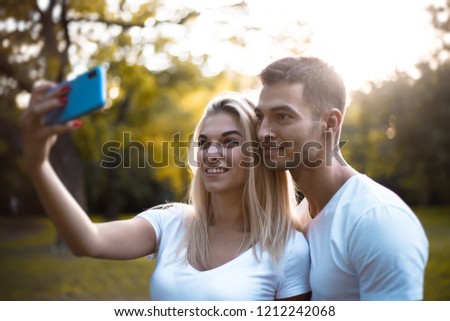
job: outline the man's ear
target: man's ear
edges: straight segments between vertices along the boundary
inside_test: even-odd
[[[336,108],[331,108],[323,113],[324,121],[326,125],[326,131],[331,131],[335,134],[340,132],[340,129],[342,124],[343,116],[342,118],[342,113]]]

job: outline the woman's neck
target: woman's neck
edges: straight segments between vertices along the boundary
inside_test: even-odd
[[[232,229],[240,231],[243,231],[244,227],[244,216],[242,202],[242,192],[238,195],[222,194],[212,194],[212,207],[214,211],[215,221],[215,228],[222,229]]]

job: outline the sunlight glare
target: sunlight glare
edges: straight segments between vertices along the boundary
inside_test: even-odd
[[[162,9],[158,11],[157,19],[167,19],[178,8],[187,6],[201,13],[184,34],[181,29],[175,32],[176,43],[181,49],[171,48],[171,52],[179,52],[185,59],[187,51],[195,61],[203,61],[206,54],[209,58],[205,62],[203,68],[205,75],[214,75],[224,69],[231,69],[250,76],[256,76],[269,62],[282,57],[301,54],[317,56],[324,59],[334,66],[343,77],[350,91],[367,88],[368,82],[378,82],[392,78],[397,70],[418,77],[418,72],[414,66],[420,61],[431,60],[431,53],[437,49],[436,33],[431,24],[431,17],[425,8],[431,5],[442,5],[446,0],[317,0],[313,1],[291,0],[217,0],[213,1],[193,0],[166,0]],[[243,10],[232,11],[225,6],[239,5]],[[134,0],[141,4],[143,0]],[[118,0],[108,0],[112,3]]]
[[[414,65],[420,60],[426,60],[430,58],[430,49],[435,43],[433,39],[433,29],[430,22],[430,17],[424,8],[431,3],[427,1],[389,0],[367,1],[347,0],[335,2],[319,0],[316,7],[328,7],[320,13],[317,9],[313,9],[310,13],[313,18],[309,21],[314,32],[311,46],[306,52],[314,55],[318,55],[329,61],[341,72],[349,88],[355,89],[360,87],[369,80],[375,81],[388,79],[395,74],[395,70],[413,73]]]

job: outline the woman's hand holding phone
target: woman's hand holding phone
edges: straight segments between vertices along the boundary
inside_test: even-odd
[[[103,67],[98,66],[80,75],[71,81],[66,81],[58,85],[53,83],[48,82],[33,88],[30,101],[29,106],[20,119],[20,123],[25,161],[28,169],[32,170],[39,167],[48,160],[50,149],[55,142],[58,135],[68,132],[81,126],[82,122],[76,119],[83,115],[90,113],[103,107],[106,102],[106,72]]]
[[[50,89],[54,88],[55,84],[51,83],[46,83],[33,88],[28,108],[22,115],[20,121],[20,125],[25,163],[29,171],[37,169],[48,160],[50,150],[56,140],[58,135],[69,132],[81,126],[82,122],[75,120],[62,124],[47,126],[44,123],[44,119],[49,112],[64,108],[67,103],[67,98],[71,89],[68,85],[60,87],[56,90],[50,91]]]
[[[79,75],[73,80],[64,82],[51,90],[57,90],[65,86],[70,86],[71,89],[67,96],[67,103],[64,108],[50,112],[45,118],[46,125],[61,124],[74,119],[75,119],[99,109],[100,109],[106,104],[106,71],[102,66],[98,66],[84,73]]]

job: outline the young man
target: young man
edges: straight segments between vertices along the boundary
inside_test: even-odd
[[[299,215],[305,227],[305,232],[310,245],[311,261],[310,281],[314,300],[423,300],[424,273],[428,257],[428,242],[422,226],[413,212],[396,194],[355,170],[345,162],[339,150],[339,140],[346,107],[346,91],[342,79],[331,67],[321,60],[313,57],[283,58],[274,62],[265,68],[260,75],[263,86],[256,109],[258,120],[258,137],[262,143],[266,166],[278,170],[289,169],[299,189],[305,197],[299,205]]]

